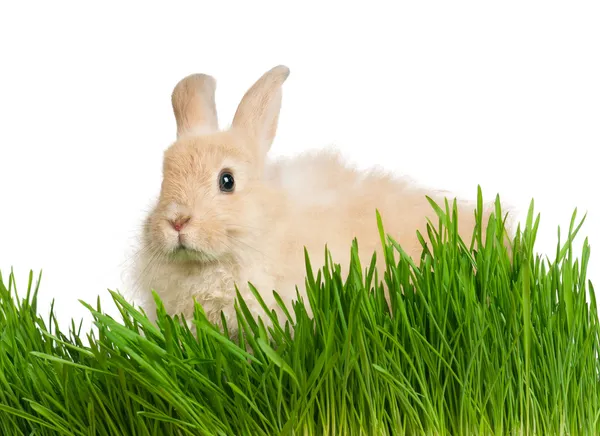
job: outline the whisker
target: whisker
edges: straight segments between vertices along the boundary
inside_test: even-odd
[[[151,247],[150,245],[146,245],[142,248],[138,248],[133,250],[133,251],[134,252],[129,255],[122,261],[120,266],[123,267],[128,263],[132,263],[138,259],[140,257],[146,254],[150,251]]]
[[[162,250],[158,247],[150,247],[150,255],[146,260],[145,265],[142,270],[138,272],[136,280],[134,282],[134,287],[137,291],[141,285],[143,278],[147,276],[149,270],[163,260],[164,260],[165,256]],[[149,283],[155,282],[156,269],[150,278]],[[149,289],[142,291],[149,292]]]
[[[254,251],[268,259],[270,259],[270,257],[268,256],[263,252],[259,250],[245,242],[229,234],[223,232],[217,231],[219,233],[224,236],[225,236],[230,240],[235,243],[239,246],[244,246]]]

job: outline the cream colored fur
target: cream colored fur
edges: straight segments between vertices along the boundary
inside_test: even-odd
[[[326,243],[336,263],[348,266],[352,238],[357,238],[363,263],[367,265],[374,251],[378,253],[378,267],[383,269],[380,239],[376,223],[376,208],[381,212],[386,230],[417,262],[422,250],[416,236],[417,229],[424,233],[427,217],[438,221],[424,195],[443,202],[443,193],[420,190],[409,182],[378,171],[360,172],[346,164],[336,152],[331,150],[305,154],[295,158],[270,161],[266,157],[275,135],[281,102],[281,87],[290,72],[285,66],[278,66],[264,74],[243,97],[230,129],[219,131],[214,98],[215,80],[207,75],[191,75],[176,84],[172,99],[177,125],[178,140],[167,149],[164,157],[163,180],[157,204],[145,222],[142,247],[137,258],[135,273],[139,302],[152,314],[154,309],[150,290],[155,289],[171,315],[180,314],[189,319],[192,315],[194,298],[202,305],[210,320],[219,323],[221,310],[231,327],[235,327],[234,288],[236,284],[252,312],[265,318],[247,285],[250,281],[260,292],[267,304],[281,316],[271,292],[276,289],[289,308],[296,297],[296,285],[303,295],[305,273],[303,248],[307,248],[315,267],[320,267],[324,260],[324,248]],[[461,233],[469,243],[474,223],[473,205],[463,203],[459,212]],[[236,184],[235,193],[219,192],[218,175],[225,167],[234,174]],[[190,219],[180,233],[189,250],[172,255],[179,236],[168,222],[180,218]]]

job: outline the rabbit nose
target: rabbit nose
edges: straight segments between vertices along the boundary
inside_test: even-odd
[[[190,217],[184,216],[186,217],[179,217],[175,219],[170,221],[171,226],[178,232],[190,221]]]

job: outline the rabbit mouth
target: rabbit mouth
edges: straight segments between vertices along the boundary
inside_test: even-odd
[[[217,261],[217,257],[210,253],[191,248],[183,244],[180,244],[172,250],[169,257],[170,257],[172,261],[179,262],[186,262],[211,263]]]

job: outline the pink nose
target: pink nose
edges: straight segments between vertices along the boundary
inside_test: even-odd
[[[170,220],[170,223],[173,228],[178,232],[190,221],[190,217],[179,217],[174,220]]]

